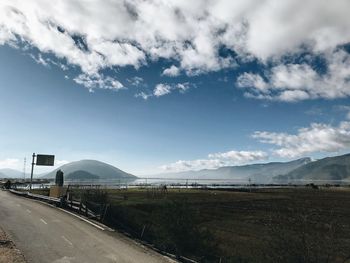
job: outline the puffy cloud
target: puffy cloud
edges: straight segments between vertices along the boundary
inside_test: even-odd
[[[137,68],[160,59],[175,61],[176,66],[165,69],[162,74],[169,76],[176,76],[182,72],[192,75],[200,74],[235,66],[238,61],[245,62],[256,58],[259,62],[269,66],[271,61],[282,63],[281,57],[298,55],[305,50],[312,55],[325,55],[328,69],[325,75],[318,73],[307,63],[274,66],[264,77],[251,73],[246,73],[238,78],[238,86],[248,88],[246,96],[255,98],[286,101],[294,101],[317,98],[338,98],[350,96],[349,81],[349,56],[346,52],[336,51],[338,47],[350,42],[350,26],[348,12],[350,5],[349,0],[310,0],[306,1],[298,0],[246,0],[242,1],[220,0],[197,0],[193,1],[179,0],[146,0],[104,1],[62,0],[54,5],[44,0],[3,0],[0,4],[0,45],[7,44],[15,46],[19,43],[29,44],[44,53],[50,53],[72,65],[78,65],[84,74],[94,76],[106,68],[130,66]]]
[[[232,150],[227,152],[209,154],[207,159],[187,160],[180,160],[176,162],[166,165],[159,167],[163,170],[177,172],[182,171],[206,169],[212,169],[224,166],[245,164],[250,162],[264,160],[268,159],[267,153],[260,151],[236,151]]]
[[[102,66],[111,66],[116,65],[121,66],[132,65],[136,68],[145,63],[145,55],[143,51],[136,47],[131,44],[125,43],[118,43],[110,41],[103,41],[94,41],[94,43],[91,43],[91,49],[97,53],[102,55],[104,58],[106,64]]]
[[[288,0],[284,1],[272,0],[261,1],[257,0],[239,1],[222,0],[218,1],[211,0],[181,1],[176,0],[166,1],[157,0],[153,1],[134,0],[118,1],[103,1],[63,0],[53,5],[44,0],[3,0],[0,5],[0,43],[13,41],[16,37],[31,44],[43,52],[51,52],[61,58],[66,58],[69,63],[79,65],[85,73],[95,73],[100,69],[111,66],[119,66],[132,65],[136,67],[145,64],[147,55],[152,59],[169,58],[178,60],[181,68],[191,74],[217,70],[231,65],[233,59],[220,55],[220,49],[224,47],[241,55],[252,55],[262,60],[297,51],[304,45],[314,52],[323,52],[350,41],[348,11],[350,7],[350,2],[346,0],[336,0],[331,2],[324,0]],[[81,39],[78,45],[77,36]]]
[[[114,79],[111,77],[105,77],[101,74],[88,75],[86,74],[81,74],[72,80],[76,81],[75,82],[84,86],[91,92],[92,92],[97,88],[103,89],[118,90],[124,88],[123,84],[118,81],[118,80]]]
[[[272,67],[265,77],[269,81],[265,81],[263,77],[257,74],[249,73],[245,73],[239,76],[237,80],[238,87],[246,89],[246,96],[259,99],[264,99],[285,101],[289,102],[310,99],[324,98],[329,99],[342,98],[350,96],[350,55],[346,52],[342,50],[329,53],[324,57],[327,63],[327,72],[323,74],[319,73],[308,64],[292,64],[280,65]]]
[[[157,97],[163,96],[169,94],[174,90],[179,90],[182,94],[190,88],[190,84],[186,82],[186,83],[168,84],[157,84],[153,92],[153,95]]]
[[[180,69],[177,67],[173,65],[172,66],[164,70],[162,74],[168,76],[174,77],[179,75],[180,73]]]
[[[271,144],[277,146],[277,149],[273,149],[273,153],[281,157],[292,158],[305,155],[306,154],[318,152],[337,152],[346,149],[350,147],[350,122],[341,122],[338,127],[325,124],[315,123],[311,124],[310,127],[300,128],[296,134],[281,133],[261,131],[255,132],[252,136],[261,142]]]
[[[164,84],[157,84],[153,92],[154,96],[158,97],[163,96],[170,93],[172,88],[170,85]]]

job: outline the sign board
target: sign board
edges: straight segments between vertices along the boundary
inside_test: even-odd
[[[36,156],[36,165],[43,166],[54,166],[54,160],[55,156],[53,155],[47,155],[39,154],[37,155]]]

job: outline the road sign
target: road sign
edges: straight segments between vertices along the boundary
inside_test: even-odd
[[[41,154],[37,154],[36,157],[36,165],[43,166],[54,166],[54,160],[55,156],[53,155],[47,155]]]

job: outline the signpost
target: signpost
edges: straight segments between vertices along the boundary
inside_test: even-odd
[[[43,166],[53,166],[54,164],[54,160],[55,156],[53,155],[48,155],[38,154],[36,157],[36,165]]]
[[[37,154],[33,153],[32,158],[31,176],[30,183],[30,192],[32,189],[32,183],[33,177],[34,165],[41,166],[54,166],[54,162],[55,156],[53,155],[49,155],[41,154],[35,155]],[[35,159],[36,157],[36,161],[35,163]]]

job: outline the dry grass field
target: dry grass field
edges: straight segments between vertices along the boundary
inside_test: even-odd
[[[128,232],[135,237],[149,242],[161,249],[178,255],[182,255],[203,262],[250,262],[350,262],[350,188],[332,187],[316,189],[299,187],[284,189],[256,189],[251,192],[247,192],[235,190],[205,190],[183,189],[168,189],[166,192],[160,189],[96,190],[74,191],[74,198],[83,200],[89,203],[92,210],[96,203],[109,204],[104,223]]]

